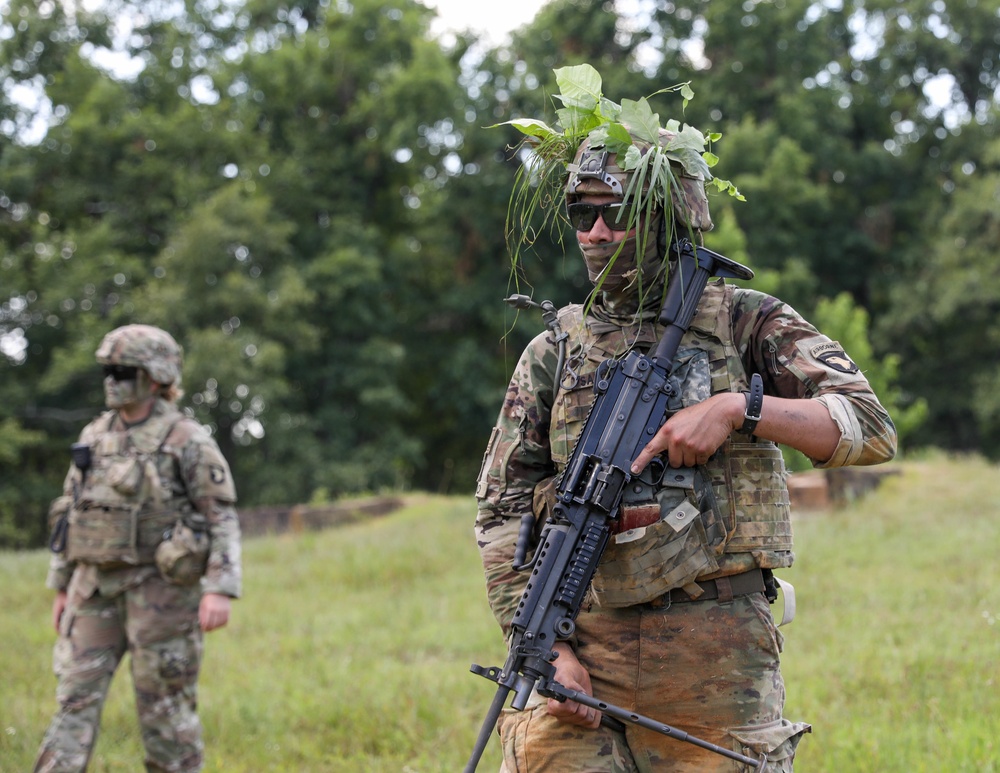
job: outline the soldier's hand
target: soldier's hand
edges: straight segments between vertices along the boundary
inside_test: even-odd
[[[199,621],[202,631],[208,632],[227,625],[230,616],[231,602],[229,597],[221,594],[207,593],[202,596],[199,607]]]
[[[592,688],[589,673],[581,664],[569,645],[565,643],[557,643],[553,649],[559,653],[559,657],[553,662],[556,669],[555,680],[567,688],[592,695]],[[547,712],[561,721],[570,724],[595,729],[600,725],[602,713],[592,708],[570,700],[564,701],[549,699],[547,705]]]
[[[706,463],[710,457],[726,440],[732,431],[742,424],[742,419],[745,408],[745,398],[740,393],[719,393],[704,401],[682,409],[675,414],[659,429],[654,437],[643,449],[633,463],[630,471],[634,474],[640,473],[654,457],[666,451],[670,467],[691,467]]]
[[[52,613],[52,622],[57,633],[59,632],[61,620],[67,604],[67,591],[58,591],[53,602]]]

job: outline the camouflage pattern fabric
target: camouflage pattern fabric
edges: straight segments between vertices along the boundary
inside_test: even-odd
[[[157,520],[171,526],[178,514],[198,513],[207,523],[211,547],[206,572],[202,581],[203,591],[238,597],[241,592],[241,551],[239,521],[235,508],[236,493],[229,467],[218,446],[206,429],[193,420],[185,417],[169,402],[157,400],[149,419],[126,432],[115,412],[108,412],[86,426],[79,439],[97,448],[105,437],[129,437],[129,442],[143,446],[142,435],[159,422],[168,422],[172,428],[155,454],[154,461],[163,489],[159,497],[161,504],[156,513]],[[46,586],[58,590],[67,588],[75,563],[61,554],[53,554]],[[139,545],[144,564],[152,564],[155,549],[162,535],[162,529],[143,529],[140,513],[140,542],[146,531],[145,545]],[[83,489],[81,472],[72,465],[64,482],[64,496],[56,500],[64,507]],[[174,510],[162,508],[162,503],[172,503]],[[110,443],[119,447],[123,442]]]
[[[780,717],[783,700],[776,643],[767,644],[774,624],[761,594],[724,604],[712,601],[681,603],[653,615],[640,606],[610,609],[596,606],[584,612],[572,644],[591,674],[597,697],[656,717],[720,744],[757,744],[790,771],[795,742],[806,726],[793,725]],[[579,325],[570,322],[581,315],[560,311],[570,341],[566,367],[556,379],[557,350],[550,332],[537,336],[527,347],[516,368],[485,453],[477,487],[478,513],[475,527],[492,611],[506,634],[527,578],[511,568],[521,515],[536,512],[538,493],[551,489],[584,422],[594,395],[588,388],[598,363],[607,356],[621,357],[633,346],[643,350],[662,332],[655,325],[656,311],[609,305],[603,296]],[[745,388],[747,373],[760,373],[768,396],[822,400],[843,432],[839,447],[830,460],[813,460],[815,467],[881,463],[895,453],[895,428],[863,375],[838,343],[828,339],[782,301],[755,291],[728,287],[720,280],[707,288],[699,311],[705,330],[693,326],[681,343],[680,352],[696,360],[713,317],[728,319],[728,348],[707,358],[708,387],[694,387],[693,395]],[[697,762],[688,762],[689,751],[673,740],[661,747],[632,733],[620,740],[600,731],[603,758],[628,760],[622,749],[632,750],[633,762],[587,763],[578,770],[632,770],[655,759],[656,770],[673,770],[665,760],[676,760],[677,770],[714,770],[706,752],[698,750]],[[733,499],[738,516],[779,524],[769,511],[788,504],[783,475],[777,467],[757,467],[737,454],[742,435],[717,453],[718,466],[736,476],[763,474],[767,497]],[[563,763],[546,768],[543,756],[523,767],[515,758],[519,750],[557,748],[565,755],[581,746],[571,742],[556,746],[554,737],[579,733],[566,725],[544,732],[545,741],[526,746],[533,727],[555,726],[541,708],[501,722],[509,770],[565,770]],[[725,553],[719,557],[719,568],[697,579],[740,573],[761,563],[753,553]],[[790,535],[768,526],[775,533],[774,560],[781,566],[791,565]],[[651,699],[644,703],[614,685],[637,685],[647,678]],[[562,409],[557,383],[584,396]],[[747,668],[747,680],[724,687],[733,668]],[[645,744],[652,744],[644,764]],[[715,314],[725,303],[729,312]]]
[[[97,737],[102,707],[113,675],[126,651],[130,654],[133,685],[146,753],[146,771],[174,773],[201,770],[202,758],[201,725],[196,712],[196,688],[202,653],[202,634],[198,624],[199,587],[170,585],[152,572],[132,586],[124,576],[117,579],[126,589],[111,597],[95,592],[100,582],[94,567],[83,567],[73,577],[54,655],[54,669],[59,681],[57,697],[60,708],[46,732],[35,768],[38,773],[71,773],[85,770]],[[132,574],[137,570],[125,569],[119,574]]]
[[[69,591],[54,659],[59,707],[42,744],[36,771],[83,771],[98,733],[100,713],[110,680],[126,649],[131,653],[132,671],[149,771],[195,771],[201,768],[201,738],[195,695],[203,639],[198,622],[199,601],[205,592],[239,598],[242,589],[240,528],[235,506],[236,494],[228,464],[207,429],[181,414],[173,404],[158,398],[148,420],[127,429],[114,410],[104,414],[84,428],[79,441],[97,448],[124,448],[132,444],[144,449],[147,463],[155,467],[156,492],[145,485],[136,487],[138,522],[135,566],[112,562],[101,566],[53,553],[46,583],[52,589]],[[143,523],[172,524],[179,518],[198,520],[208,531],[210,548],[203,578],[191,585],[167,583],[154,564],[154,552],[163,532]],[[65,511],[85,491],[80,471],[72,466],[65,480],[63,496],[54,501],[52,511]],[[158,447],[148,448],[149,436],[162,437],[156,427],[165,423],[170,429]]]
[[[569,324],[562,327],[569,336],[569,354],[562,381],[563,387],[574,384],[583,398],[563,419],[554,413],[557,352],[550,333],[539,334],[526,348],[514,372],[497,423],[488,442],[477,486],[478,513],[476,523],[477,539],[484,564],[491,606],[499,622],[505,627],[512,618],[526,578],[510,569],[521,515],[533,512],[535,489],[559,474],[593,401],[593,372],[605,356],[622,356],[633,346],[643,348],[658,337],[654,313],[637,316],[627,310],[618,316],[596,303],[585,324],[602,331],[599,351],[583,351],[579,341],[586,338],[578,325]],[[831,460],[812,460],[816,467],[838,466],[850,460],[854,464],[876,464],[892,458],[895,450],[895,428],[865,378],[838,344],[825,337],[784,302],[756,291],[730,287],[733,350],[727,355],[733,361],[711,363],[714,393],[723,381],[739,387],[739,380],[722,379],[721,372],[761,373],[766,394],[789,398],[834,400],[837,406],[847,405],[855,434],[846,433]],[[682,340],[680,351],[696,348],[700,332],[692,329]],[[746,467],[728,460],[731,450],[726,448],[719,463],[738,473]],[[729,574],[751,569],[736,557]],[[707,297],[724,285],[720,279],[706,290]],[[835,362],[829,352],[840,352]]]
[[[768,771],[790,771],[795,747],[810,725],[781,720],[785,691],[778,664],[782,638],[774,624],[766,600],[759,594],[737,598],[726,604],[715,601],[680,603],[659,609],[644,605],[599,613],[580,614],[576,654],[590,674],[595,695],[626,710],[651,716],[698,738],[751,757],[769,753]],[[592,773],[727,773],[746,770],[746,766],[690,744],[626,723],[625,734],[602,727],[596,731],[566,725],[547,715],[543,698],[537,706],[523,712],[506,710],[499,723],[505,772],[518,773],[533,771],[586,771]]]
[[[96,353],[96,360],[103,365],[113,364],[138,367],[147,371],[152,379],[160,384],[180,384],[183,355],[182,348],[169,333],[151,325],[133,324],[115,329],[105,336]]]

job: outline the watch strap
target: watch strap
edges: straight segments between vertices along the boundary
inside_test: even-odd
[[[760,419],[764,394],[762,378],[757,372],[752,375],[749,391],[744,392],[746,399],[746,405],[743,424],[737,431],[742,434],[751,435],[753,434]]]

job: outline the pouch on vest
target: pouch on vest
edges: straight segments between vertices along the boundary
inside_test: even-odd
[[[734,751],[751,756],[765,755],[767,760],[767,770],[777,773],[792,773],[795,751],[804,734],[812,731],[811,725],[801,722],[794,723],[782,718],[773,722],[759,726],[732,728],[727,731],[730,737],[735,740]]]
[[[163,579],[173,584],[185,586],[197,583],[205,573],[210,547],[210,539],[204,528],[194,529],[182,519],[178,519],[157,547],[155,553],[155,563]]]
[[[594,576],[592,586],[595,602],[598,606],[616,608],[651,602],[675,588],[681,588],[694,582],[699,577],[719,570],[718,558],[725,546],[725,529],[719,520],[711,487],[700,470],[693,469],[679,470],[670,469],[664,477],[663,487],[655,493],[662,517],[653,524],[620,533],[610,542]]]
[[[93,462],[78,500],[70,514],[66,553],[68,559],[111,568],[115,566],[132,566],[152,562],[155,548],[162,539],[163,529],[172,522],[174,514],[164,510],[164,493],[155,461],[157,450],[172,427],[174,422],[150,422],[144,427],[146,434],[136,434],[133,442],[126,433],[106,431],[97,439],[92,452]]]
[[[138,494],[142,486],[144,469],[142,463],[135,458],[114,459],[108,467],[106,474],[106,482],[119,493],[127,497],[133,497]]]

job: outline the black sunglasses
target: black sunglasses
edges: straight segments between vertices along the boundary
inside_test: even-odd
[[[135,380],[137,376],[138,368],[132,366],[110,365],[104,365],[103,370],[104,376],[113,378],[116,381],[122,381]]]
[[[603,204],[575,203],[567,205],[567,213],[570,222],[577,231],[590,231],[597,221],[598,216],[602,217],[606,226],[612,231],[623,231],[628,230],[629,211],[622,202],[615,201]]]

